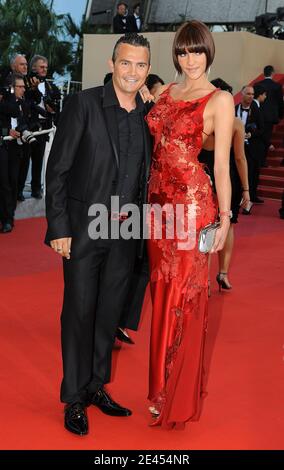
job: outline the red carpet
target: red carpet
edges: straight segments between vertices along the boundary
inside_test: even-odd
[[[208,381],[208,394],[200,422],[187,425],[185,431],[166,431],[148,427],[147,390],[150,302],[147,296],[140,332],[135,335],[136,346],[124,346],[115,353],[114,381],[109,388],[116,399],[133,410],[133,416],[125,419],[108,417],[93,407],[88,409],[90,432],[88,436],[81,438],[66,432],[63,427],[63,408],[58,399],[61,371],[59,327],[62,287],[61,267],[58,258],[42,244],[46,222],[41,219],[18,221],[14,233],[0,236],[1,368],[1,415],[0,448],[5,449],[260,449],[283,449],[284,421],[284,335],[283,282],[284,248],[283,242],[284,222],[278,218],[279,203],[267,200],[263,207],[254,207],[252,217],[241,217],[237,229],[236,247],[231,272],[233,291],[219,294],[214,279],[216,271],[216,256],[212,268],[213,291],[210,301],[210,318],[207,348],[207,358],[211,365]]]

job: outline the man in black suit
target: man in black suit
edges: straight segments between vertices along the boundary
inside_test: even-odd
[[[116,35],[116,33],[120,34],[124,34],[130,31],[127,19],[127,12],[128,6],[125,2],[121,2],[117,4],[117,12],[113,19],[113,31]]]
[[[266,99],[267,94],[263,86],[259,85],[254,85],[254,99],[250,107],[250,112],[247,124],[246,125],[246,132],[250,132],[250,137],[248,140],[247,152],[246,153],[248,165],[248,171],[250,194],[250,200],[254,203],[263,203],[264,201],[257,196],[257,188],[259,181],[260,168],[263,160],[265,151],[264,132],[265,131],[262,107]]]
[[[271,138],[273,129],[273,125],[278,123],[280,119],[282,119],[284,110],[283,101],[282,85],[278,83],[273,80],[274,69],[272,65],[267,65],[269,66],[264,67],[264,80],[256,83],[256,85],[260,85],[264,87],[264,88],[267,93],[267,98],[262,106],[264,118],[264,123],[265,129],[264,133],[265,147],[265,155],[262,163],[264,166],[268,150],[271,143]]]
[[[71,432],[81,435],[88,433],[88,423],[85,407],[90,404],[97,406],[105,413],[114,416],[130,416],[131,411],[114,402],[103,386],[110,381],[112,349],[116,332],[128,296],[137,252],[141,253],[140,240],[119,236],[115,239],[104,235],[96,239],[96,219],[90,219],[90,214],[95,215],[97,211],[95,203],[103,207],[105,217],[103,227],[106,232],[115,224],[121,226],[129,217],[129,212],[122,212],[122,205],[128,203],[137,204],[146,202],[146,188],[150,164],[151,146],[150,136],[144,117],[147,111],[138,91],[144,83],[150,67],[150,49],[148,41],[144,37],[133,33],[120,38],[115,46],[110,64],[114,76],[105,86],[88,89],[71,97],[64,107],[48,161],[46,180],[46,205],[48,226],[46,242],[63,257],[64,278],[65,284],[63,309],[61,319],[62,330],[63,378],[61,389],[61,401],[65,403],[65,427]],[[111,209],[112,199],[115,195],[119,197],[119,207],[117,212]]]
[[[38,119],[42,129],[47,129],[51,128],[53,123],[56,123],[59,113],[59,104],[61,96],[59,89],[54,84],[47,81],[48,65],[48,61],[46,57],[38,55],[34,55],[31,60],[30,65],[31,72],[34,76],[25,79],[26,87],[26,91],[25,96],[27,100],[32,101],[42,109],[44,113],[38,113]],[[38,199],[42,199],[41,187],[42,169],[46,143],[48,140],[48,135],[42,135],[37,137],[37,143],[29,149],[29,152],[24,152],[24,156],[22,160],[19,179],[19,188],[18,200],[24,200],[23,193],[31,159],[32,162],[31,175],[32,175],[31,186],[31,197]]]
[[[127,20],[129,31],[134,32],[141,32],[143,23],[140,13],[140,4],[138,3],[133,6],[133,14],[129,15],[128,14]]]

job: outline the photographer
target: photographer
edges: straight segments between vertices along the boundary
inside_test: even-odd
[[[31,71],[27,77],[29,87],[26,92],[26,98],[36,104],[43,111],[38,113],[38,120],[42,129],[48,129],[58,120],[61,94],[57,87],[46,80],[48,68],[48,62],[46,58],[37,54],[31,59],[30,66]],[[44,135],[37,138],[37,143],[31,147],[29,155],[25,154],[21,164],[19,183],[19,188],[18,199],[24,201],[23,192],[29,167],[30,156],[32,161],[32,167],[31,196],[37,199],[42,199],[41,188],[41,177],[43,160],[46,143],[49,137]]]
[[[8,154],[8,144],[3,138],[14,134],[14,136],[18,135],[13,131],[10,135],[13,120],[16,119],[19,113],[18,106],[14,97],[11,93],[9,88],[5,86],[0,88],[0,220],[2,224],[1,233],[6,233],[11,232],[13,228],[13,224],[15,204],[13,196],[13,192],[10,179],[11,167]],[[23,85],[23,81],[21,77],[21,82]]]

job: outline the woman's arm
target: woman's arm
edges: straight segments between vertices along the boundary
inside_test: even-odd
[[[153,101],[156,103],[158,100],[160,96],[170,85],[171,84],[162,85],[162,86],[158,88],[157,92],[153,95],[151,95],[149,90],[146,84],[144,84],[139,90],[139,92],[142,98],[144,103],[149,101]]]
[[[214,96],[214,128],[215,140],[214,163],[214,172],[216,189],[218,200],[221,225],[220,229],[217,232],[212,252],[218,251],[222,249],[226,239],[230,224],[231,191],[230,170],[229,172],[230,149],[232,140],[232,136],[234,117],[234,104],[232,96],[228,92],[220,91]]]
[[[233,145],[235,162],[237,167],[238,172],[241,182],[243,191],[243,195],[242,204],[243,205],[247,204],[250,200],[249,190],[248,173],[248,168],[244,148],[245,131],[244,126],[242,122],[239,118],[235,118],[234,122],[234,126]]]

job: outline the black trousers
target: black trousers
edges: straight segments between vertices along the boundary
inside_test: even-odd
[[[265,165],[269,149],[270,143],[271,145],[271,140],[274,124],[270,122],[265,122],[264,125],[264,132],[262,138],[264,142],[265,148],[263,155],[262,162],[261,160],[261,165]]]
[[[36,137],[38,141],[30,145],[25,143],[24,155],[21,164],[19,179],[18,189],[20,193],[23,192],[29,168],[30,158],[32,162],[32,166],[31,175],[32,173],[31,188],[32,192],[40,192],[41,188],[41,179],[43,160],[45,150],[46,142],[46,135]]]
[[[61,387],[61,402],[72,403],[77,401],[86,402],[89,395],[93,394],[99,387],[110,381],[112,350],[121,315],[128,293],[136,255],[136,240],[121,240],[97,240],[93,242],[93,250],[86,256],[73,258],[63,261],[65,287],[63,308],[61,318],[61,330],[63,365],[63,379]]]
[[[264,156],[265,151],[264,142],[260,139],[253,139],[249,144],[245,146],[245,150],[248,166],[248,176],[250,193],[250,197],[253,202],[257,197],[257,189],[259,182],[260,168],[262,164]]]
[[[16,141],[8,142],[9,168],[9,178],[12,195],[13,203],[13,211],[15,211],[17,206],[18,184],[20,170],[20,167],[23,156],[23,145],[18,145]]]
[[[9,158],[7,148],[5,143],[0,146],[0,221],[3,223],[13,223],[14,213],[14,206],[12,190],[9,174]]]
[[[149,271],[148,258],[145,246],[144,256],[141,260],[137,258],[135,264],[130,286],[128,294],[126,301],[120,320],[119,325],[121,328],[125,328],[137,331],[139,324],[145,295],[145,291],[149,280]],[[145,243],[146,246],[146,240]]]

